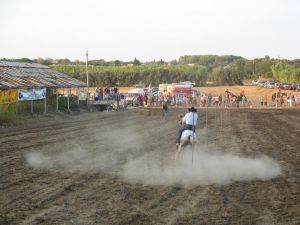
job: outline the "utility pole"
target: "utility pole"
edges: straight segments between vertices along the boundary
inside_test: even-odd
[[[86,51],[86,74],[87,82],[86,80],[87,88],[87,106],[89,103],[89,83],[88,68],[88,51]]]
[[[253,77],[254,77],[255,71],[255,57],[253,60]],[[253,79],[254,79],[254,78],[253,78]]]

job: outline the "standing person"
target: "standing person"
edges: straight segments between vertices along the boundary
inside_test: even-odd
[[[222,100],[223,102],[222,96],[220,93],[219,98],[219,106],[222,106]]]
[[[292,105],[295,106],[295,97],[294,93],[291,97],[292,101]]]
[[[115,95],[116,99],[116,103],[117,103],[116,107],[117,111],[120,111],[120,95],[118,94]]]
[[[300,105],[300,95],[297,94],[295,97],[295,106],[296,106]]]
[[[104,88],[100,87],[99,95],[99,99],[102,100],[103,100],[103,89]]]
[[[148,105],[148,97],[146,93],[144,96],[145,105],[149,106]]]
[[[245,95],[245,90],[241,90],[240,93],[241,96]]]
[[[208,96],[208,107],[210,107],[211,106],[212,96],[210,93]]]
[[[246,104],[246,99],[245,95],[242,95],[242,106],[244,107]]]
[[[99,99],[99,87],[97,87],[95,92],[94,99],[96,101],[100,100]]]
[[[228,104],[228,98],[226,94],[224,94],[223,97],[224,101],[223,99],[223,106],[226,108]]]
[[[144,95],[140,95],[140,106],[142,106],[143,108],[144,104]]]
[[[191,130],[195,132],[195,127],[197,123],[198,118],[197,109],[196,109],[193,107],[188,109],[189,111],[189,112],[185,114],[185,115],[182,119],[183,126],[179,129],[176,140],[176,147],[178,147],[180,143],[180,141],[182,134],[185,130]]]
[[[264,97],[262,95],[260,99],[261,106],[263,106],[264,102]]]
[[[217,94],[214,98],[214,102],[215,101],[214,103],[217,107],[219,104],[219,96]]]
[[[154,106],[155,98],[156,97],[152,96],[151,99],[150,105],[153,106]]]
[[[292,97],[291,92],[287,98],[287,102],[288,102],[290,107],[292,107],[293,101],[292,102]]]
[[[163,117],[164,121],[167,121],[168,111],[168,106],[166,101],[164,101],[163,104]]]
[[[264,103],[264,106],[267,107],[268,97],[267,95],[264,95],[264,100],[263,98]]]
[[[131,106],[136,106],[137,102],[137,96],[134,95],[131,103],[133,105]]]
[[[235,96],[235,99],[237,108],[239,108],[240,96]]]

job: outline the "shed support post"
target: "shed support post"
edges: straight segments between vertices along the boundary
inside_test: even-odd
[[[56,112],[58,112],[58,107],[59,109],[58,105],[59,107],[58,102],[58,88],[56,91]]]
[[[18,98],[17,96],[16,105],[16,114],[18,114],[19,108],[19,103]]]
[[[67,106],[68,112],[70,112],[70,108],[69,99],[69,91],[68,89],[67,96]]]
[[[45,92],[44,105],[44,114],[46,114],[47,110],[47,97]]]
[[[79,88],[77,88],[77,103],[79,107]]]
[[[117,111],[119,111],[120,107],[119,105],[120,97],[119,93],[116,94],[117,98]],[[147,104],[148,104],[148,103],[147,102]]]
[[[31,100],[31,114],[33,114],[33,100]]]

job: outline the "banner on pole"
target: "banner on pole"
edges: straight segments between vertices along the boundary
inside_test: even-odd
[[[46,97],[46,88],[42,88],[44,89],[19,89],[18,94],[18,100],[21,101],[25,101],[36,100],[45,99]]]
[[[16,89],[12,89],[10,90],[0,90],[0,105],[3,104],[8,104],[15,103],[17,100],[17,91]]]

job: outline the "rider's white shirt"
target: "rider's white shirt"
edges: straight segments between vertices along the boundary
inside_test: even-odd
[[[187,124],[196,126],[198,117],[198,114],[196,113],[190,112],[188,113],[183,117],[182,121]],[[193,115],[194,113],[194,117]]]

